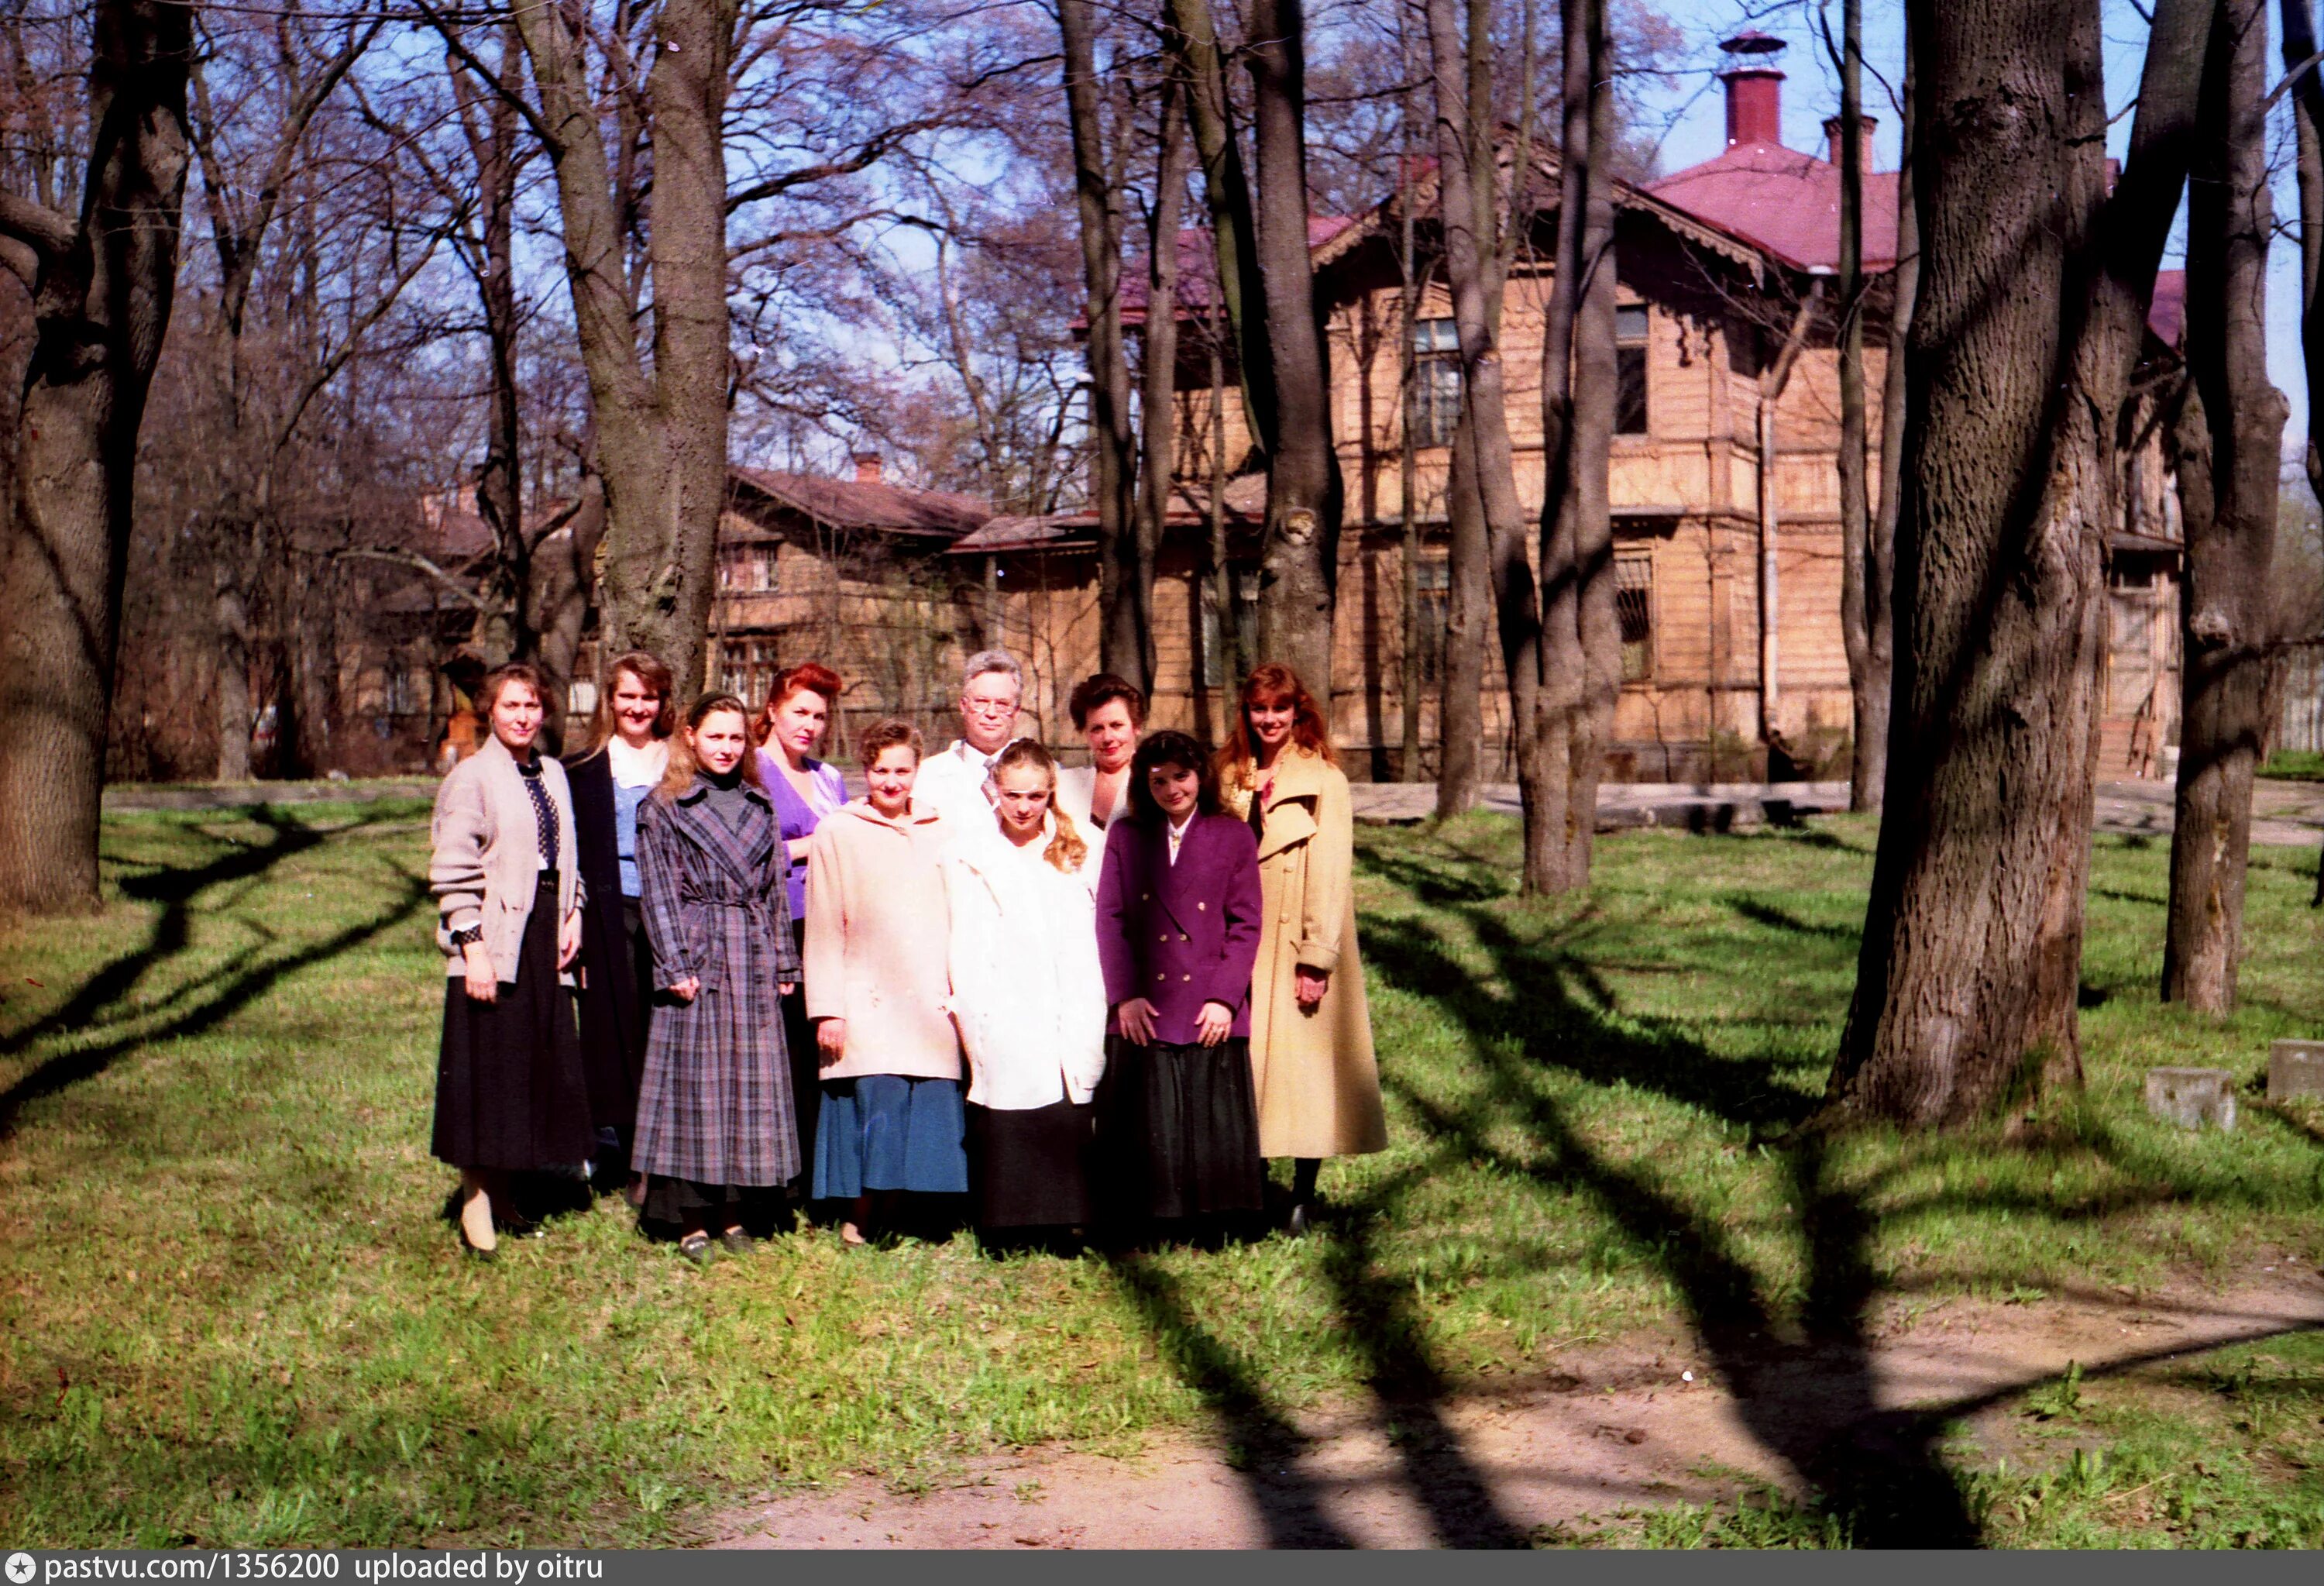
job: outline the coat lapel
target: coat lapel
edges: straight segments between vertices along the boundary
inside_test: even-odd
[[[1314,838],[1318,831],[1314,810],[1322,790],[1321,761],[1312,755],[1286,753],[1279,764],[1270,797],[1266,800],[1258,855],[1262,862],[1274,854]]]
[[[699,782],[672,807],[678,828],[696,845],[748,887],[761,881],[774,844],[777,826],[770,804],[762,791],[746,788],[747,798],[764,818],[746,820],[741,832],[731,831],[724,821],[710,811],[702,786]]]

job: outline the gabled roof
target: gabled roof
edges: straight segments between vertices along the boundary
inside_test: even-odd
[[[1769,142],[1734,145],[1715,158],[1645,185],[1646,191],[1696,218],[1747,239],[1789,269],[1818,272],[1838,268],[1841,180],[1840,167],[1821,158]],[[1868,272],[1886,272],[1895,261],[1897,173],[1867,171],[1864,182],[1863,266]]]
[[[1216,295],[1216,257],[1208,227],[1182,228],[1177,236],[1177,275],[1176,295],[1181,319],[1200,318],[1211,309]],[[1144,259],[1125,262],[1120,290],[1121,312],[1125,326],[1143,323],[1148,304],[1148,281]],[[1317,254],[1334,240],[1360,226],[1360,217],[1311,216],[1306,223],[1311,258],[1322,263]],[[1085,314],[1076,318],[1074,327],[1085,329]]]
[[[996,517],[949,547],[949,554],[966,556],[1037,550],[1082,549],[1095,545],[1097,519],[1093,510],[1083,509],[1041,515]],[[1264,521],[1266,510],[1266,476],[1255,472],[1228,479],[1222,493],[1226,525],[1239,531],[1254,528]],[[1209,495],[1203,484],[1181,479],[1173,484],[1166,525],[1172,529],[1200,529],[1209,521]]]
[[[752,495],[816,521],[841,528],[952,539],[973,531],[993,517],[990,503],[967,496],[906,488],[884,482],[842,479],[738,466],[730,469],[730,491],[739,501]]]

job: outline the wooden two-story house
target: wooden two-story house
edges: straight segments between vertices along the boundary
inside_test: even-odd
[[[1749,33],[1729,41],[1726,149],[1712,161],[1617,189],[1618,415],[1609,471],[1624,673],[1609,776],[1654,779],[1765,774],[1770,728],[1801,768],[1842,767],[1851,715],[1840,621],[1837,259],[1840,184],[1836,141],[1812,152],[1784,146],[1775,41]],[[1367,215],[1311,225],[1318,290],[1328,306],[1335,434],[1345,488],[1332,703],[1335,736],[1355,774],[1389,775],[1402,737],[1403,442],[1408,426],[1416,443],[1425,754],[1432,755],[1446,586],[1444,498],[1461,382],[1449,297],[1431,263],[1434,177],[1425,171]],[[1208,730],[1221,720],[1220,613],[1203,569],[1213,431],[1208,239],[1182,238],[1179,484],[1156,595],[1157,721]],[[2176,512],[2158,447],[2150,443],[2114,553],[2116,672],[2109,687],[2108,775],[2134,770],[2133,743],[2156,747],[2174,734]],[[1082,515],[997,521],[954,543],[952,557],[981,566],[1001,631],[1026,647],[1052,693],[1095,664],[1093,525]],[[1543,488],[1540,359],[1556,216],[1536,214],[1506,290],[1501,340],[1518,495],[1536,514]],[[1867,179],[1868,384],[1875,477],[1896,185],[1887,172]],[[1263,505],[1230,371],[1222,406],[1231,554],[1251,559]],[[1425,288],[1411,333],[1415,378],[1404,391],[1402,204],[1412,203]],[[1489,761],[1511,762],[1498,654],[1488,661]],[[2158,351],[2175,340],[2175,280],[2157,294]],[[1250,585],[1238,571],[1235,621],[1248,632]],[[1530,185],[1554,203],[1554,163]],[[1130,303],[1133,330],[1148,307]]]

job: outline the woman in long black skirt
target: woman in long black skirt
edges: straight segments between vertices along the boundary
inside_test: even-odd
[[[669,668],[646,651],[631,651],[617,657],[605,667],[590,745],[568,765],[582,874],[586,888],[579,997],[580,1037],[595,1138],[590,1176],[595,1188],[615,1188],[624,1176],[633,1133],[652,997],[652,951],[643,923],[636,842],[639,807],[666,775],[676,715]]]
[[[576,1027],[561,976],[579,948],[584,890],[578,876],[571,803],[563,767],[535,750],[543,714],[541,682],[532,668],[516,663],[488,675],[477,696],[492,737],[444,778],[435,803],[429,880],[439,906],[438,944],[447,958],[447,989],[437,1085],[432,1153],[462,1171],[457,1213],[463,1244],[475,1255],[487,1259],[496,1250],[496,1226],[523,1232],[505,1194],[509,1173],[577,1167],[587,1159],[593,1139]]]
[[[1157,1224],[1208,1233],[1263,1206],[1264,1178],[1249,1057],[1250,980],[1261,932],[1261,898],[1255,838],[1247,825],[1222,812],[1210,757],[1189,734],[1165,731],[1141,742],[1131,768],[1132,822],[1109,833],[1096,901],[1098,946],[1111,1016],[1107,1066],[1098,1096],[1100,1153],[1109,1184],[1110,1213],[1123,1232]]]

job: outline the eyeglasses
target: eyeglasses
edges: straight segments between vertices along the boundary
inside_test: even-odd
[[[961,703],[964,712],[982,716],[1012,716],[1018,713],[1018,704],[1015,700],[995,701],[964,697]]]

